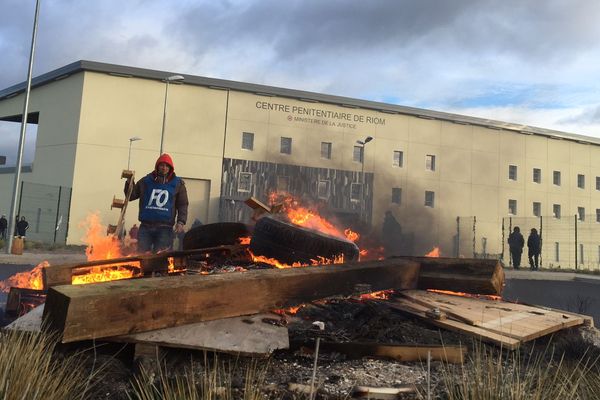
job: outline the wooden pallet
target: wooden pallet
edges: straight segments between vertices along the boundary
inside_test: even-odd
[[[128,170],[122,170],[121,178],[127,180],[127,191],[125,199],[119,199],[114,197],[111,205],[111,209],[116,208],[121,209],[117,225],[109,225],[107,233],[115,236],[113,237],[119,238],[122,236],[124,225],[124,221],[127,208],[134,186],[134,171]]]
[[[389,302],[389,306],[418,317],[432,324],[442,328],[474,336],[483,341],[499,345],[505,348],[512,349],[518,348],[521,344],[558,331],[567,328],[580,325],[594,325],[591,317],[543,307],[511,303],[503,301],[450,295],[433,292],[414,290],[400,292],[400,297],[394,299]]]

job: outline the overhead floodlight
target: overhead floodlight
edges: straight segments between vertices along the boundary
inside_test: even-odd
[[[165,81],[170,82],[181,82],[185,80],[185,78],[181,75],[172,75],[174,76],[170,76],[166,78],[165,77]]]

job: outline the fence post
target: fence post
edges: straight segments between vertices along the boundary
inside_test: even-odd
[[[509,217],[509,236],[511,232],[512,234],[512,217]],[[512,266],[512,254],[510,254],[510,247],[509,250],[509,266],[513,267]]]
[[[501,239],[502,237],[501,252],[500,259],[503,260],[504,260],[505,245],[505,219],[506,218],[502,217],[502,228]]]
[[[456,221],[456,245],[456,257],[457,259],[460,255],[460,218],[461,217],[457,216]]]
[[[542,253],[543,245],[543,218],[540,214],[540,247],[539,262],[539,266],[542,267],[543,265],[543,256],[542,258],[543,251]]]
[[[476,258],[476,216],[474,216],[473,219],[473,226],[472,230],[473,230],[472,248],[473,254],[473,258]]]
[[[62,190],[62,186],[59,186],[58,198],[57,205],[57,209],[54,227],[53,243],[56,244],[56,240],[58,228],[57,230],[60,212],[60,205]]]
[[[576,215],[574,216],[575,220],[574,240],[575,244],[575,268],[577,271],[578,267],[578,216]]]

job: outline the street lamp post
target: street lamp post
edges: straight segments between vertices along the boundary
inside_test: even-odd
[[[9,254],[11,250],[16,221],[17,203],[19,193],[21,168],[28,117],[29,101],[31,89],[32,74],[35,52],[40,4],[40,0],[36,0],[34,19],[31,44],[29,56],[29,62],[23,110],[17,155],[11,205],[9,215],[6,248],[6,253]]]
[[[355,142],[361,146],[361,217],[364,218],[365,210],[365,176],[364,172],[365,156],[365,145],[374,139],[372,138],[374,137],[368,136],[363,140],[358,140]]]
[[[160,152],[159,156],[163,154],[163,149],[166,119],[167,110],[168,94],[169,83],[179,83],[183,82],[185,78],[180,75],[174,75],[168,77],[164,79],[165,84],[165,90],[164,103],[162,123],[161,137],[160,144]]]
[[[130,162],[131,154],[132,142],[142,140],[142,138],[135,136],[130,138],[129,139],[129,144],[128,161],[128,165],[127,170],[131,169],[130,168]]]

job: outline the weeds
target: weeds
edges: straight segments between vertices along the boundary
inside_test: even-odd
[[[86,399],[86,394],[84,388],[89,377],[82,371],[80,357],[75,355],[57,358],[54,352],[57,341],[55,336],[43,333],[25,333],[14,331],[5,331],[0,334],[0,399],[5,400],[41,400]]]
[[[216,359],[211,363],[205,359],[205,367],[201,370],[194,369],[194,364],[190,362],[190,367],[184,370],[182,374],[169,375],[166,366],[162,365],[154,372],[143,368],[140,375],[134,378],[132,383],[133,391],[127,396],[131,400],[231,400],[237,399],[252,400],[262,399],[261,389],[265,381],[266,367],[259,366],[255,361],[246,366],[243,392],[241,394],[232,387],[232,383],[235,372],[235,366],[220,362]]]
[[[587,357],[583,357],[577,361],[567,361],[563,355],[557,356],[548,347],[545,352],[533,353],[507,352],[477,343],[467,361],[458,367],[446,365],[442,368],[442,384],[447,400],[504,400],[591,399],[600,398],[600,378],[598,377],[596,365],[598,360]]]

